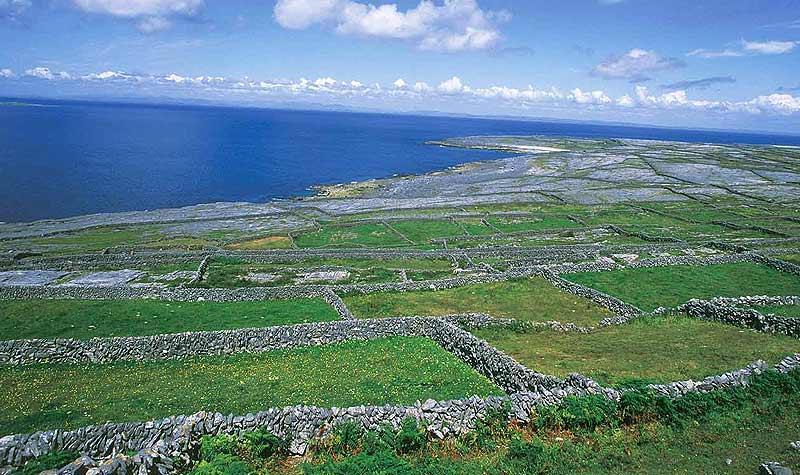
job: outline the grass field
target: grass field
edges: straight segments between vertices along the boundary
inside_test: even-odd
[[[430,340],[422,338],[390,338],[380,340],[353,342],[264,353],[189,358],[180,360],[79,365],[60,364],[0,367],[0,434],[23,432],[52,428],[68,429],[105,421],[135,421],[206,410],[242,414],[268,408],[299,404],[344,407],[363,404],[408,404],[429,398],[446,399],[478,395],[502,394],[493,384]]]
[[[10,300],[0,302],[0,339],[61,338],[87,339],[94,337],[127,336],[139,336],[194,331],[221,330],[335,320],[338,316],[331,306],[320,299],[297,299],[254,302],[171,302],[148,300]]]
[[[776,305],[772,306],[768,306],[752,307],[763,314],[773,314],[781,316],[790,317],[800,317],[800,306],[796,305]]]
[[[488,313],[493,316],[514,318],[527,321],[549,321],[554,320],[585,325],[591,325],[606,317],[611,316],[610,312],[590,301],[559,290],[542,278],[527,279],[485,284],[473,285],[446,290],[391,293],[377,293],[345,296],[344,301],[353,314],[362,318],[383,317],[406,315],[442,315],[459,313],[478,312]]]
[[[625,269],[616,271],[567,274],[563,276],[567,280],[599,290],[619,298],[646,311],[652,310],[660,306],[667,307],[674,307],[694,298],[733,297],[751,295],[797,295],[800,291],[800,277],[757,264],[744,262],[743,263],[725,264],[698,267],[688,266],[676,266],[634,269]]]
[[[349,226],[326,225],[316,231],[303,233],[295,237],[295,244],[299,247],[304,248],[327,247],[393,247],[409,245],[407,241],[386,226],[379,224],[361,224]]]
[[[640,318],[629,324],[609,327],[590,334],[564,333],[549,331],[519,333],[511,331],[479,330],[474,333],[535,371],[561,376],[574,372],[586,375],[606,384],[619,384],[631,380],[666,382],[690,378],[697,379],[742,367],[758,359],[773,363],[792,353],[800,352],[800,341],[789,337],[763,334],[719,323],[702,321],[681,317]]]

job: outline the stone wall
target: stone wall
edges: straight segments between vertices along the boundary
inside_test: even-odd
[[[800,318],[792,317],[785,317],[769,314],[765,315],[753,309],[741,308],[730,305],[729,303],[743,304],[749,301],[751,305],[765,304],[793,304],[800,301],[800,297],[794,296],[787,297],[751,297],[736,299],[714,300],[709,301],[697,300],[692,300],[678,307],[678,310],[694,318],[715,321],[748,328],[767,333],[777,333],[800,338]]]
[[[642,311],[636,307],[607,294],[585,286],[568,281],[551,271],[546,270],[542,272],[542,276],[550,282],[556,287],[560,289],[578,296],[589,299],[602,306],[621,317],[630,317],[642,313]]]

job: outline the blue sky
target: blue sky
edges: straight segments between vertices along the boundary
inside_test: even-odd
[[[396,112],[421,111],[619,121],[679,126],[800,132],[800,0],[740,1],[569,0],[557,1],[461,0],[385,1],[379,0],[0,0],[0,95],[75,98],[167,98],[211,101],[233,105],[332,104]]]

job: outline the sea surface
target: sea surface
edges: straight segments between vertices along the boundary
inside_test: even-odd
[[[509,156],[498,152],[450,149],[425,145],[425,141],[459,136],[528,134],[659,139],[698,142],[800,144],[800,137],[622,126],[466,118],[188,106],[127,105],[103,103],[47,102],[45,106],[0,106],[0,221],[13,222],[73,216],[80,214],[164,208],[218,201],[263,201],[307,195],[311,186],[433,171],[466,162]]]

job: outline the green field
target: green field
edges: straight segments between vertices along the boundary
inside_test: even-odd
[[[671,307],[680,305],[693,298],[708,299],[715,297],[734,297],[752,295],[798,295],[800,291],[800,277],[757,264],[746,262],[705,266],[676,266],[619,270],[615,271],[566,274],[562,276],[567,280],[593,288],[621,299],[646,311],[652,310],[660,306]]]
[[[222,330],[336,320],[338,315],[329,304],[320,299],[298,299],[252,302],[170,302],[150,300],[12,300],[0,301],[0,339],[63,338],[89,339],[93,337],[138,336],[194,331]]]
[[[786,356],[800,351],[800,341],[786,336],[769,335],[714,322],[708,322],[682,317],[645,317],[624,325],[612,326],[589,334],[563,333],[548,330],[539,332],[516,332],[505,330],[479,330],[474,333],[535,371],[560,376],[575,372],[589,376],[604,384],[619,384],[631,380],[645,380],[657,382],[667,382],[686,379],[697,379],[746,366],[759,358],[773,364]]]
[[[776,305],[772,306],[766,306],[752,307],[763,314],[773,314],[786,317],[800,317],[800,306],[796,305]]]
[[[479,284],[438,291],[423,291],[388,293],[377,293],[345,296],[344,301],[353,314],[362,318],[419,315],[443,315],[460,313],[481,312],[497,317],[515,318],[526,321],[555,321],[570,322],[583,325],[592,325],[605,318],[611,316],[610,312],[590,301],[559,290],[543,279],[538,277],[529,279],[483,284]]]
[[[430,340],[422,338],[390,338],[380,340],[353,342],[256,354],[199,357],[177,360],[78,365],[58,364],[0,367],[0,435],[54,428],[68,429],[106,421],[136,421],[206,410],[240,414],[264,409],[298,404],[347,407],[352,405],[409,404],[429,398],[447,399],[478,395],[502,394],[493,384]]]
[[[406,246],[410,243],[382,223],[376,224],[362,224],[347,226],[326,225],[316,231],[303,233],[295,237],[295,243],[298,247],[305,248],[328,247],[389,247]]]

